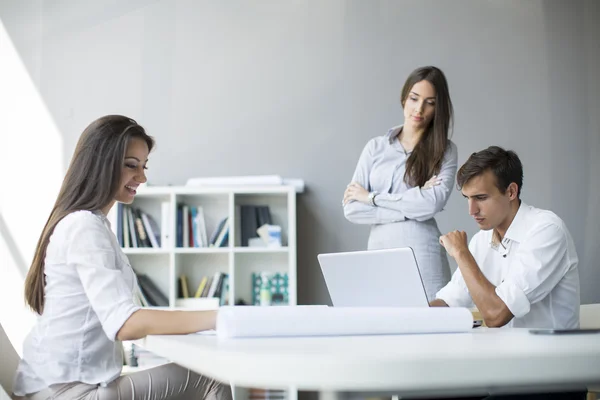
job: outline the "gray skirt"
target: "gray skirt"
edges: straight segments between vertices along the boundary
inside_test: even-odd
[[[411,247],[415,254],[418,266],[429,301],[434,300],[437,292],[449,282],[451,274],[446,252],[439,243],[440,231],[434,218],[422,222],[411,220],[395,223],[372,225],[368,243],[368,250]]]

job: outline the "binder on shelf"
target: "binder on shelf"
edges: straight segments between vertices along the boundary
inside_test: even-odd
[[[170,216],[171,210],[171,203],[166,201],[161,203],[161,227],[160,231],[161,239],[161,247],[165,248],[169,248],[173,247],[173,245],[171,237],[172,227],[171,223],[172,219]]]
[[[176,247],[183,247],[184,234],[183,219],[183,206],[179,205],[177,206],[176,227]]]
[[[258,206],[257,209],[257,214],[258,226],[259,228],[264,225],[267,224],[272,225],[272,220],[270,210],[268,206],[264,205],[262,206]]]
[[[247,247],[249,242],[250,238],[258,237],[257,231],[258,227],[258,222],[256,210],[256,207],[252,205],[242,205],[240,208],[241,232],[241,246]]]

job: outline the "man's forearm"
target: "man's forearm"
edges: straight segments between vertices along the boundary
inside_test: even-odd
[[[503,326],[513,318],[504,303],[497,295],[495,291],[495,286],[484,276],[472,255],[469,251],[464,251],[457,256],[456,260],[473,301],[477,307],[488,326]]]

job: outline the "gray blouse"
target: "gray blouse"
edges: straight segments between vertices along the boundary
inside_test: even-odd
[[[376,197],[376,207],[356,201],[351,201],[344,206],[344,215],[349,221],[359,224],[380,224],[403,221],[407,219],[422,221],[432,218],[444,208],[454,186],[458,155],[456,145],[450,141],[443,160],[438,177],[442,179],[440,185],[426,189],[407,185],[404,180],[406,161],[412,152],[406,152],[400,142],[396,139],[401,130],[402,126],[398,126],[390,129],[386,135],[371,139],[364,148],[358,162],[352,181],[358,183],[370,192],[375,190],[379,193]]]

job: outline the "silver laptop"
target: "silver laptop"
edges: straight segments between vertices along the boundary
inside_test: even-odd
[[[428,307],[429,305],[415,257],[412,248],[403,248],[323,254],[319,254],[318,258],[332,302],[333,306],[352,307]]]

